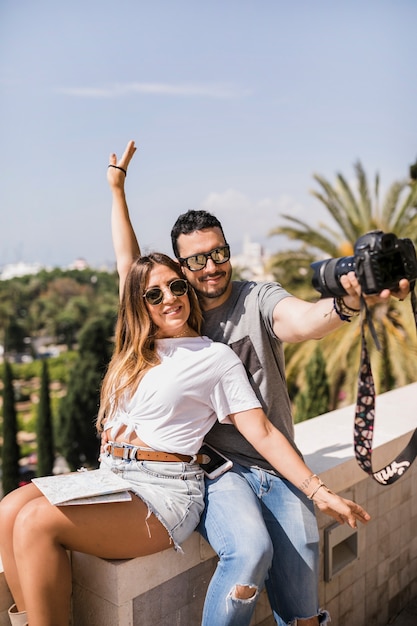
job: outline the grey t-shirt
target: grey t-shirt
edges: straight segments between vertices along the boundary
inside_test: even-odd
[[[294,430],[285,374],[285,366],[282,342],[273,333],[273,312],[277,303],[291,295],[277,283],[268,282],[234,281],[232,285],[232,293],[226,302],[218,307],[204,312],[203,333],[212,339],[229,345],[243,362],[251,384],[269,419],[284,435],[300,455],[294,441]],[[245,466],[256,466],[272,471],[271,466],[233,426],[216,424],[204,439],[233,460]]]

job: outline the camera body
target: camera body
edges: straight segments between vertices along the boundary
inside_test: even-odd
[[[374,230],[360,237],[356,242],[354,248],[354,256],[318,261],[310,264],[314,271],[312,282],[313,287],[325,297],[342,297],[347,294],[340,282],[340,277],[351,271],[355,272],[364,294],[375,294],[380,292],[384,289],[395,289],[402,278],[412,281],[417,278],[417,262],[416,251],[413,243],[409,238],[398,239],[394,233],[385,233],[380,230]]]

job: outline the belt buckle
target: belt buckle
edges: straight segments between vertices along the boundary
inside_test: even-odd
[[[119,458],[123,458],[123,460],[130,460],[130,453],[133,448],[133,446],[125,446],[127,445],[121,442],[114,442],[111,444],[113,449],[114,448],[123,449],[123,456],[121,457],[116,457]]]

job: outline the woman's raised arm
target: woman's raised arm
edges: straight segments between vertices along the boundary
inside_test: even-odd
[[[125,181],[129,164],[136,150],[134,142],[130,140],[122,156],[118,161],[116,154],[112,153],[109,158],[109,164],[107,172],[107,178],[112,195],[112,211],[111,222],[113,246],[115,252],[117,269],[119,276],[119,294],[122,295],[125,280],[128,272],[134,259],[141,255],[139,244],[132,226],[125,195]]]

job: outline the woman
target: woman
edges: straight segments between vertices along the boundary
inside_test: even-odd
[[[133,495],[131,502],[59,507],[51,505],[33,483],[9,493],[0,504],[1,554],[6,577],[15,602],[10,611],[11,624],[24,624],[29,620],[30,626],[66,626],[70,621],[71,571],[66,550],[73,550],[111,559],[130,558],[154,553],[173,545],[177,548],[193,532],[203,508],[204,479],[196,457],[204,436],[216,420],[234,425],[278,470],[317,504],[319,508],[340,522],[355,527],[357,521],[366,522],[371,518],[361,507],[330,492],[308,468],[283,436],[268,421],[249,383],[241,362],[231,349],[199,335],[201,315],[196,297],[184,279],[179,265],[165,255],[154,254],[137,259],[132,265],[124,284],[117,325],[115,351],[103,383],[98,427],[106,429],[106,443],[100,467],[117,473],[130,482]]]

